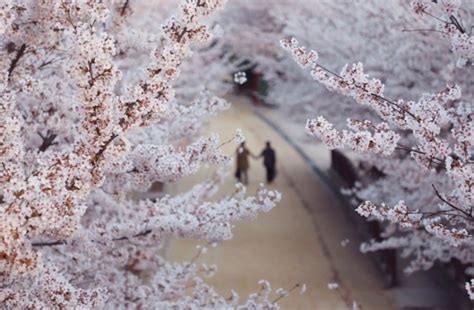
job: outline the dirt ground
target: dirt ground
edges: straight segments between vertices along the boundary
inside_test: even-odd
[[[340,202],[311,170],[304,160],[282,137],[255,115],[251,106],[236,102],[232,108],[216,117],[205,127],[205,132],[218,132],[222,140],[226,140],[234,134],[236,128],[241,128],[246,136],[248,148],[255,154],[260,153],[266,141],[270,140],[277,153],[278,174],[275,183],[270,186],[280,191],[284,195],[278,206],[268,213],[260,214],[254,221],[235,223],[234,238],[211,249],[198,261],[218,265],[218,273],[207,281],[215,286],[218,292],[225,296],[230,296],[230,290],[234,289],[244,301],[249,294],[258,290],[258,280],[263,279],[269,280],[274,289],[281,287],[288,288],[297,283],[307,283],[307,292],[300,296],[297,291],[279,302],[282,309],[351,309],[354,301],[363,309],[394,309],[393,302],[388,291],[383,288],[383,282],[370,257],[359,252],[360,241],[353,226],[342,209]],[[188,261],[196,252],[195,246],[202,243],[192,240],[170,240],[166,253],[167,258],[173,261]],[[254,193],[259,184],[265,180],[264,170],[261,161],[252,160],[249,175],[250,182],[248,190],[249,194]],[[205,171],[169,186],[170,191],[187,187],[195,180],[209,175],[209,171]],[[230,173],[229,180],[222,185],[221,193],[232,193],[235,181]],[[231,154],[235,151],[236,145],[225,145],[225,152]],[[328,289],[328,283],[337,283],[339,287],[333,290]]]

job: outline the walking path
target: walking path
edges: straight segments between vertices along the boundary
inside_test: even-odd
[[[344,213],[339,200],[318,177],[304,158],[284,139],[271,127],[254,113],[253,107],[237,103],[233,108],[213,119],[207,127],[206,131],[219,133],[223,141],[233,135],[236,128],[241,128],[246,136],[248,148],[255,154],[263,149],[265,141],[270,140],[276,150],[278,173],[276,181],[271,187],[278,190],[284,195],[279,205],[269,213],[261,214],[254,221],[236,223],[233,239],[222,243],[216,248],[212,248],[199,261],[218,265],[218,273],[208,281],[224,296],[230,295],[230,289],[236,290],[243,300],[249,294],[258,290],[258,280],[265,279],[271,282],[273,288],[288,288],[297,283],[307,283],[307,292],[301,296],[296,292],[279,302],[283,309],[351,309],[353,301],[357,302],[363,309],[395,309],[389,293],[383,289],[383,282],[370,257],[359,252],[360,241],[354,228]],[[167,250],[167,258],[176,261],[189,260],[196,252],[194,246],[201,243],[195,240],[170,240]],[[259,183],[265,179],[263,166],[261,162],[251,160],[249,194],[254,193]],[[204,177],[210,173],[204,171],[195,176],[183,180],[170,187],[188,187],[195,180]],[[229,193],[233,191],[235,180],[231,177],[222,187],[221,191]],[[224,151],[231,155],[235,150],[235,145],[226,145]],[[328,283],[338,283],[339,288],[334,290],[328,288]],[[344,246],[340,242],[349,239],[348,244]]]
[[[407,274],[403,272],[408,264],[408,260],[398,257],[397,261],[398,275],[398,285],[390,289],[390,293],[397,308],[402,309],[444,309],[448,310],[455,309],[472,309],[472,304],[465,293],[464,287],[460,287],[446,272],[440,264],[436,265],[428,271],[422,271],[411,274]],[[329,188],[337,196],[341,197],[339,186],[334,178],[334,174],[330,168],[331,162],[330,153],[326,146],[313,137],[309,136],[304,129],[304,120],[298,121],[294,120],[288,121],[288,117],[279,109],[271,109],[263,107],[253,109],[259,118],[268,124],[282,135],[304,158],[318,176]],[[344,149],[344,155],[349,157],[356,166],[358,162],[357,156],[348,149]],[[356,213],[350,210],[346,210],[347,214],[355,218],[359,217]],[[316,112],[308,117],[315,117],[320,114]],[[244,98],[237,98],[241,100],[247,100]]]

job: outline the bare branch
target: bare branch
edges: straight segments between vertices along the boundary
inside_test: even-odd
[[[456,206],[447,200],[443,197],[433,183],[432,186],[438,198],[442,201],[447,204],[454,209],[462,213],[466,216],[472,221],[474,220],[472,216],[473,215],[466,211],[461,209],[461,208]]]
[[[129,5],[129,0],[126,0],[123,5],[120,12],[120,16],[124,17],[122,16],[124,16]]]
[[[38,247],[55,246],[68,244],[66,240],[59,240],[57,241],[44,242],[40,242],[32,243],[33,248],[34,247]],[[145,236],[151,233],[153,231],[150,229],[148,229],[133,236],[134,238],[137,237]],[[118,241],[127,240],[130,238],[125,236],[123,237],[115,238],[111,239],[114,241]]]
[[[10,78],[19,61],[21,58],[25,53],[27,45],[24,42],[17,51],[17,52],[10,65],[8,69],[8,78]]]
[[[50,146],[55,144],[55,142],[54,141],[57,136],[57,135],[53,133],[49,133],[49,130],[46,136],[44,136],[39,132],[37,132],[40,137],[41,137],[43,141],[39,148],[39,151],[42,152],[46,151],[46,149]]]

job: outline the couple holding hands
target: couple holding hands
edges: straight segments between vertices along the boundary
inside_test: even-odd
[[[237,167],[236,171],[235,176],[240,182],[246,185],[248,184],[248,176],[249,162],[248,157],[251,156],[256,159],[263,157],[263,163],[266,169],[266,175],[267,183],[272,183],[276,175],[276,154],[269,141],[267,141],[266,146],[258,157],[254,155],[246,148],[245,143],[246,142],[242,142],[236,151]]]

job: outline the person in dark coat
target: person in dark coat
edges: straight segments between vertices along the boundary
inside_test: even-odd
[[[259,157],[263,157],[263,163],[266,169],[266,175],[267,183],[272,183],[274,179],[276,176],[276,154],[269,141],[268,142],[267,140],[265,149],[262,151]]]

